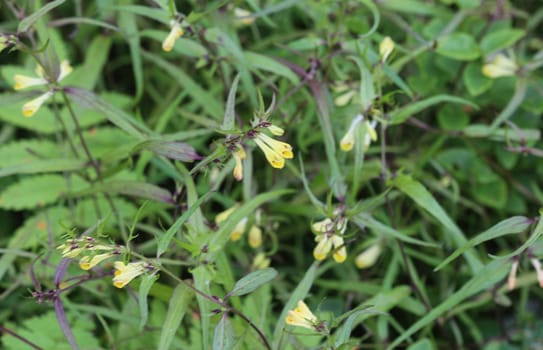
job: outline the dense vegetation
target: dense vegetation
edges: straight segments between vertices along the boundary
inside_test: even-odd
[[[543,9],[538,1],[478,0],[249,0],[243,1],[5,0],[0,8],[0,224],[0,349],[27,349],[534,349],[543,347],[543,272],[542,268],[543,146],[541,139],[543,40]]]

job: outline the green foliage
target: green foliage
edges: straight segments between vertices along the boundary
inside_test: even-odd
[[[366,0],[128,1],[11,1],[0,9],[0,76],[0,349],[353,349],[530,348],[539,343],[543,321],[538,310],[542,295],[543,217],[543,145],[541,137],[543,43],[539,35],[543,14],[536,2],[460,0]]]

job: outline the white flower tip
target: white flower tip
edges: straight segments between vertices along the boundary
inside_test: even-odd
[[[395,45],[392,39],[391,38],[387,36],[381,42],[379,47],[379,51],[381,58],[382,61],[385,62],[391,53],[394,49]]]

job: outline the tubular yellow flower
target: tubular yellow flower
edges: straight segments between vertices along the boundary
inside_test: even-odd
[[[508,288],[509,290],[513,290],[515,288],[516,284],[516,277],[519,261],[517,260],[515,260],[512,265],[508,278]]]
[[[245,231],[246,226],[248,219],[245,217],[239,221],[230,234],[230,238],[232,241],[236,241],[240,239]],[[239,206],[237,203],[230,208],[218,214],[215,218],[215,222],[217,225],[226,220]]]
[[[30,117],[34,115],[44,102],[50,98],[53,94],[53,92],[49,91],[42,95],[24,104],[22,108],[22,112],[25,117]]]
[[[352,121],[350,126],[348,130],[341,140],[340,143],[340,148],[341,150],[346,152],[351,151],[353,147],[355,142],[355,129],[359,122],[363,121],[364,118],[362,114],[358,114]]]
[[[263,152],[266,158],[272,167],[280,169],[284,167],[284,159],[293,159],[292,147],[287,143],[276,140],[262,133],[258,133],[258,135],[254,139],[255,142]]]
[[[364,143],[366,151],[368,149],[372,141],[376,142],[377,138],[377,134],[375,128],[377,124],[377,121],[373,120],[371,123],[367,121],[365,122],[366,131]]]
[[[29,77],[24,75],[16,74],[14,77],[15,84],[14,85],[14,89],[16,90],[20,90],[28,87],[42,85],[47,84],[47,80],[43,77],[42,76],[38,77]]]
[[[60,70],[59,75],[57,79],[57,81],[61,81],[63,79],[73,71],[73,67],[70,64],[68,60],[63,60],[60,65]],[[41,68],[40,66],[37,67]]]
[[[541,287],[543,288],[543,270],[541,264],[539,260],[535,258],[531,258],[530,260],[537,274],[537,278],[540,286]]]
[[[252,24],[255,20],[255,18],[253,17],[249,17],[253,14],[251,12],[242,8],[236,7],[234,10],[234,15],[236,16],[235,23],[237,26],[248,25]]]
[[[262,243],[262,231],[258,226],[254,225],[250,228],[249,233],[249,245],[253,248],[258,248]]]
[[[239,204],[237,203],[230,208],[216,215],[215,219],[215,223],[218,224],[219,224],[227,219],[239,206]]]
[[[351,90],[338,96],[334,99],[334,104],[339,107],[341,107],[345,106],[352,100],[356,93],[356,91],[355,90]]]
[[[358,255],[355,259],[355,264],[357,268],[362,269],[368,268],[374,265],[378,258],[381,252],[380,244],[375,244],[370,247]]]
[[[332,221],[329,217],[319,222],[315,222],[312,226],[313,231],[316,233],[315,241],[318,242],[317,246],[314,248],[313,255],[316,260],[321,261],[325,259],[333,248],[334,250],[333,257],[336,262],[341,263],[345,261],[347,256],[347,252],[344,245],[344,241],[342,236],[347,227],[347,219],[338,219],[337,222]]]
[[[266,128],[274,135],[277,136],[282,136],[284,133],[284,129],[281,128],[275,125],[271,124]]]
[[[170,25],[171,29],[168,35],[164,40],[162,43],[162,49],[167,52],[170,52],[173,48],[176,40],[181,37],[184,33],[180,23],[176,20],[171,20]]]
[[[395,45],[391,38],[387,36],[381,42],[379,47],[379,51],[380,57],[382,62],[386,62],[387,59],[394,49]]]
[[[57,249],[62,251],[61,253],[63,258],[73,258],[77,256],[81,253],[83,249],[80,247],[79,240],[72,239],[68,239],[64,244],[58,246]]]
[[[343,237],[342,237],[338,235],[333,235],[331,238],[332,244],[334,249],[333,258],[337,263],[342,263],[346,260],[347,256],[347,252],[344,243]]]
[[[261,252],[255,256],[255,257],[252,265],[253,269],[264,269],[268,267],[269,267],[270,263],[271,262],[269,258],[267,258],[265,254]]]
[[[311,311],[304,302],[300,300],[297,305],[297,307],[293,310],[289,310],[286,319],[286,323],[290,325],[302,327],[310,329],[315,330],[318,323],[318,319]]]
[[[92,268],[104,260],[109,258],[115,255],[113,252],[109,252],[105,253],[99,254],[92,256],[85,256],[80,259],[79,264],[80,268],[84,270],[88,270]]]
[[[245,231],[246,226],[247,222],[248,219],[245,217],[244,218],[240,220],[233,230],[230,235],[230,239],[233,241],[236,241],[240,239]]]
[[[486,76],[490,78],[495,78],[509,76],[514,76],[518,68],[517,64],[513,61],[503,54],[497,54],[492,61],[484,65],[482,69],[482,73]]]
[[[235,165],[233,173],[234,178],[238,181],[241,181],[243,178],[243,167],[242,160],[246,158],[246,155],[245,151],[241,145],[237,145],[237,149],[233,154],[233,156],[235,160]]]
[[[122,288],[126,285],[133,279],[144,273],[147,265],[143,262],[137,262],[125,264],[126,263],[117,260],[114,264],[115,272],[114,271],[113,285],[118,288]]]

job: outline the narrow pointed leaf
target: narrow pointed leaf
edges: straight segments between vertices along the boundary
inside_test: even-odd
[[[261,286],[269,282],[277,276],[277,271],[272,268],[267,268],[265,269],[259,270],[252,272],[239,280],[235,284],[233,288],[227,295],[227,297],[232,296],[239,296],[251,293],[252,292]]]

